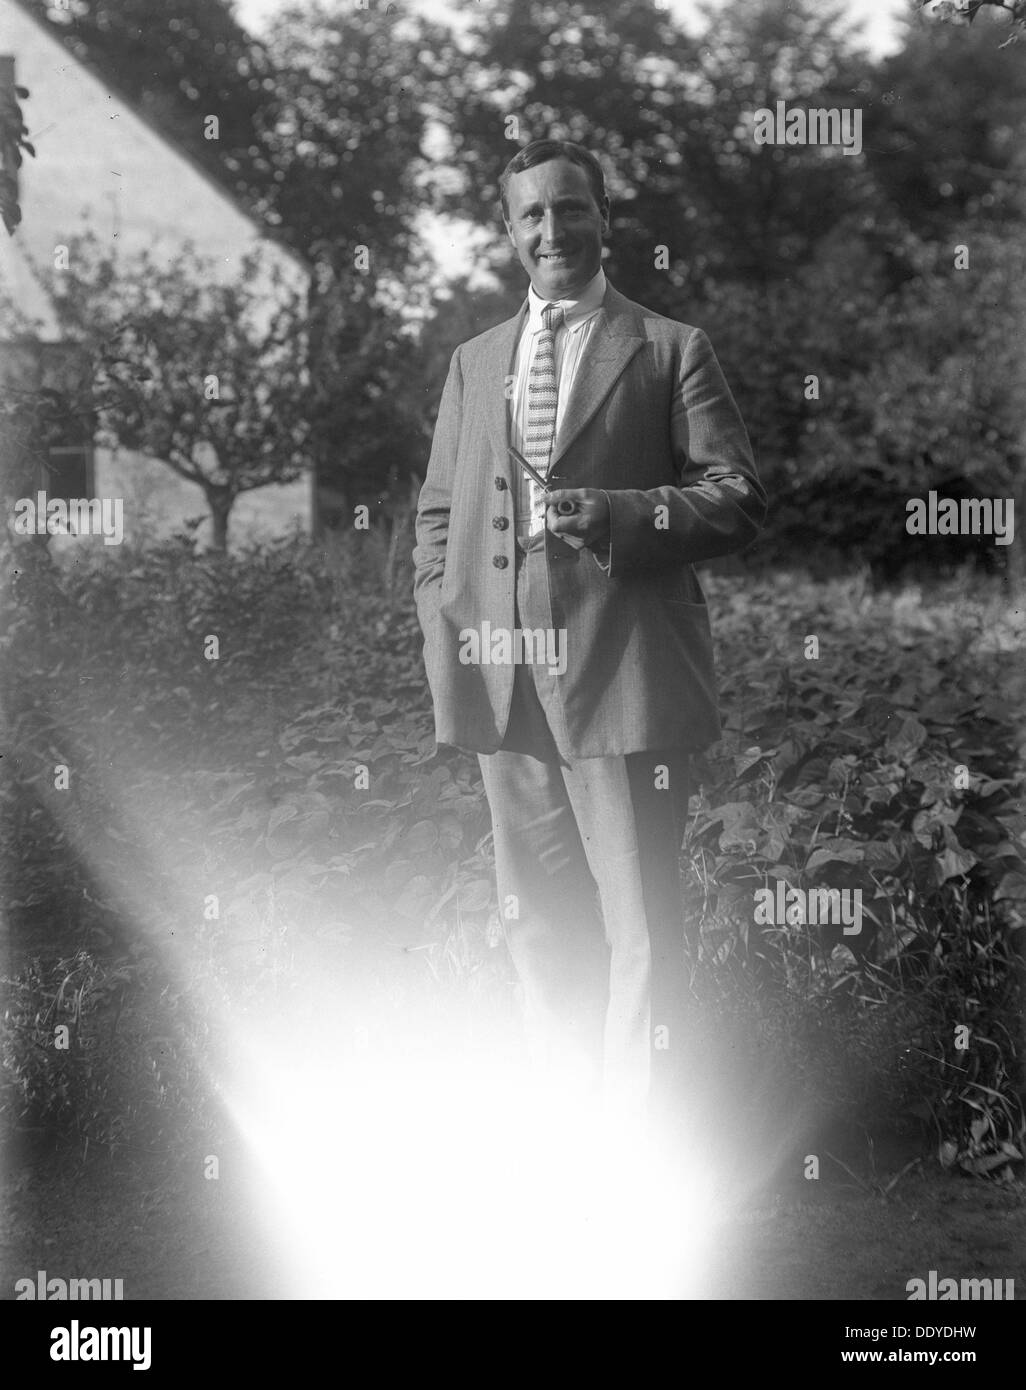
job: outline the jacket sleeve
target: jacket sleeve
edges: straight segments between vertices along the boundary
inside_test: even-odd
[[[637,568],[650,569],[691,564],[721,556],[745,547],[756,537],[766,514],[766,495],[760,483],[746,429],[706,334],[694,328],[681,349],[671,430],[679,485],[645,490],[609,489],[610,529],[608,544],[608,574],[617,578]]]
[[[452,357],[438,412],[426,477],[419,496],[416,524],[416,543],[413,553],[414,569],[414,592],[421,628],[427,638],[430,634],[431,622],[438,609],[446,556],[451,501],[462,414],[463,380],[459,347]]]

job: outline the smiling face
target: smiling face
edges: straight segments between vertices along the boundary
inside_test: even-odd
[[[572,298],[579,294],[600,269],[602,239],[609,229],[609,198],[597,205],[584,168],[565,158],[556,158],[512,175],[507,190],[508,216],[505,227],[537,294],[545,300]]]

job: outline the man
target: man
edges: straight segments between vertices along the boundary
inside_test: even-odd
[[[766,506],[744,426],[704,332],[653,313],[616,292],[600,268],[610,209],[600,164],[587,150],[567,142],[542,139],[519,150],[501,177],[502,212],[508,235],[531,282],[527,301],[515,318],[459,347],[451,360],[418,509],[415,587],[438,742],[478,753],[493,823],[500,910],[523,991],[527,1034],[536,1059],[575,1079],[599,1062],[606,1087],[626,1098],[646,1095],[655,1065],[680,1060],[684,983],[678,858],[690,755],[719,737],[709,619],[694,564],[747,546],[761,525]]]

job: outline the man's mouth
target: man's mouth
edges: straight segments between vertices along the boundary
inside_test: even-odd
[[[539,253],[539,259],[553,263],[565,262],[571,258],[572,253],[567,251],[549,253]]]

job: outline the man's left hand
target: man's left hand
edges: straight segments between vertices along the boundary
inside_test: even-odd
[[[546,525],[550,531],[565,538],[573,537],[588,547],[598,547],[608,543],[610,531],[610,512],[608,500],[604,492],[593,489],[556,489],[546,494]],[[564,515],[556,509],[560,502],[573,503],[574,512]]]

